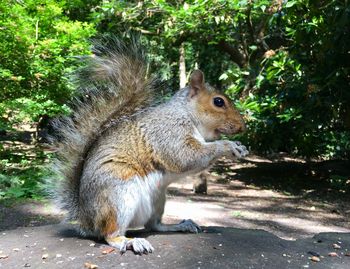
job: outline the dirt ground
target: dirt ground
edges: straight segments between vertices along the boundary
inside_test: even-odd
[[[284,239],[292,240],[311,236],[321,232],[350,232],[350,168],[349,162],[344,161],[310,162],[280,156],[276,159],[269,159],[251,156],[243,161],[233,163],[227,160],[221,160],[208,172],[208,193],[201,195],[192,193],[192,179],[187,178],[170,186],[164,217],[164,221],[169,223],[191,218],[200,225],[207,226],[215,226],[266,230]],[[61,222],[64,217],[61,212],[53,207],[49,202],[27,201],[10,205],[0,204],[0,230],[6,230],[24,226],[37,226]],[[349,178],[342,186],[330,179],[337,176]]]

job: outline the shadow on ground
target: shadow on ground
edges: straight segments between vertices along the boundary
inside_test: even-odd
[[[344,161],[299,162],[293,161],[262,162],[250,161],[248,166],[235,169],[236,175],[234,179],[240,180],[247,184],[252,184],[255,186],[266,189],[270,189],[289,193],[293,195],[301,195],[305,198],[325,201],[329,200],[333,201],[338,200],[350,201],[350,161]],[[220,169],[220,162],[217,167]]]
[[[347,255],[350,247],[350,233],[331,233],[319,234],[313,238],[294,241],[285,241],[267,232],[260,230],[214,227],[202,227],[208,232],[199,234],[169,233],[146,234],[138,233],[142,237],[146,236],[155,249],[154,253],[148,255],[136,256],[130,251],[122,255],[116,250],[108,250],[107,246],[88,239],[80,239],[72,232],[70,227],[59,225],[46,226],[27,228],[21,228],[0,234],[0,249],[1,253],[0,266],[7,268],[19,268],[23,267],[40,268],[97,268],[135,268],[228,268],[267,268],[271,269],[288,268],[328,268],[343,269],[348,268],[350,259]],[[328,252],[334,252],[338,255],[334,257],[329,256]],[[334,244],[338,244],[341,249],[334,249]],[[319,260],[314,262],[310,260],[313,256]],[[63,229],[68,229],[68,232],[57,232]]]
[[[214,209],[219,212],[214,221],[209,218],[216,213],[203,211],[205,218],[201,218],[194,208],[191,215],[196,215],[200,222],[206,225],[214,225],[267,230],[283,238],[294,239],[313,235],[320,232],[329,232],[333,231],[344,232],[349,231],[350,223],[350,166],[348,161],[306,162],[299,160],[278,160],[273,161],[257,157],[252,157],[236,164],[226,160],[219,161],[212,169],[208,177],[208,195],[194,195],[191,191],[191,184],[183,183],[170,187],[169,192],[174,198],[180,197],[207,207],[214,204],[223,207]]]
[[[165,222],[172,223],[191,218],[201,225],[231,227],[250,229],[263,229],[283,238],[290,239],[309,237],[321,232],[350,232],[350,201],[349,184],[350,166],[348,162],[341,161],[319,162],[303,162],[299,160],[283,160],[273,161],[256,157],[252,157],[242,162],[234,163],[224,160],[217,163],[213,168],[208,179],[208,195],[197,195],[192,193],[192,183],[186,179],[170,186],[164,217]],[[0,230],[12,229],[23,226],[37,226],[59,222],[63,219],[63,215],[47,204],[38,202],[25,202],[9,206],[0,203]]]

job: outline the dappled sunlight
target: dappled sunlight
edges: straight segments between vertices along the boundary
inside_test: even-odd
[[[62,221],[64,217],[64,213],[55,206],[49,201],[45,202],[33,201],[27,201],[24,203],[18,203],[15,205],[9,206],[5,206],[0,203],[0,230],[11,229],[15,229],[22,226],[29,227],[42,225],[49,224],[58,223]]]
[[[319,184],[319,180],[305,177],[300,172],[304,162],[291,158],[290,169],[285,169],[287,165],[283,160],[281,168],[278,164],[259,159],[253,163],[233,164],[225,161],[223,166],[230,166],[230,171],[223,167],[221,173],[213,172],[208,178],[208,195],[196,195],[192,193],[192,186],[191,179],[187,178],[170,186],[169,191],[169,196],[165,211],[165,220],[171,222],[187,218],[191,218],[201,225],[207,226],[211,225],[235,227],[249,229],[262,229],[270,232],[282,238],[291,240],[310,236],[322,232],[350,232],[350,223],[349,214],[350,206],[345,198],[334,195],[329,195],[333,190],[323,193],[328,188],[325,183]],[[303,190],[304,186],[316,193],[298,191],[293,194],[289,193],[289,187]],[[292,179],[287,178],[289,175]],[[316,195],[320,193],[324,195]]]

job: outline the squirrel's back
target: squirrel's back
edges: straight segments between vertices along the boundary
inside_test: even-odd
[[[85,159],[91,147],[103,132],[118,121],[122,117],[127,117],[148,106],[154,101],[155,94],[154,79],[147,75],[147,63],[144,52],[136,40],[125,43],[115,39],[105,38],[95,43],[92,50],[93,56],[85,58],[86,64],[78,73],[76,86],[81,92],[81,96],[73,102],[74,109],[71,116],[64,117],[54,122],[57,138],[53,140],[57,155],[53,168],[59,185],[54,195],[63,209],[68,210],[70,219],[76,219],[78,212],[80,179]]]

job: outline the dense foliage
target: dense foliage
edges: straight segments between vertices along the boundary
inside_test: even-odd
[[[69,110],[66,105],[74,92],[69,82],[69,73],[79,65],[76,56],[88,54],[88,38],[103,34],[111,34],[123,38],[133,33],[140,33],[142,41],[148,49],[153,64],[151,68],[174,89],[178,89],[179,64],[183,55],[187,76],[195,68],[199,67],[205,72],[207,79],[219,88],[224,89],[245,115],[249,127],[247,133],[241,138],[253,151],[265,153],[282,151],[301,156],[331,158],[349,156],[350,146],[350,8],[347,0],[255,0],[223,0],[169,1],[159,0],[129,1],[106,0],[102,1],[87,1],[27,0],[23,1],[5,0],[0,3],[0,88],[0,130],[13,131],[18,130],[24,122],[34,126],[44,116],[51,117]],[[10,159],[9,154],[1,154],[2,168],[7,167]],[[0,186],[5,180],[0,177]]]
[[[0,112],[2,117],[0,123],[2,128],[11,128],[13,124],[25,121],[34,122],[39,120],[41,115],[55,115],[66,110],[65,104],[72,94],[72,89],[69,85],[67,74],[76,66],[76,57],[89,52],[88,38],[95,33],[93,25],[86,22],[72,21],[64,14],[65,4],[61,1],[44,0],[40,1],[28,0],[25,1],[4,1],[0,6],[0,37],[2,41],[0,45],[0,89]]]

